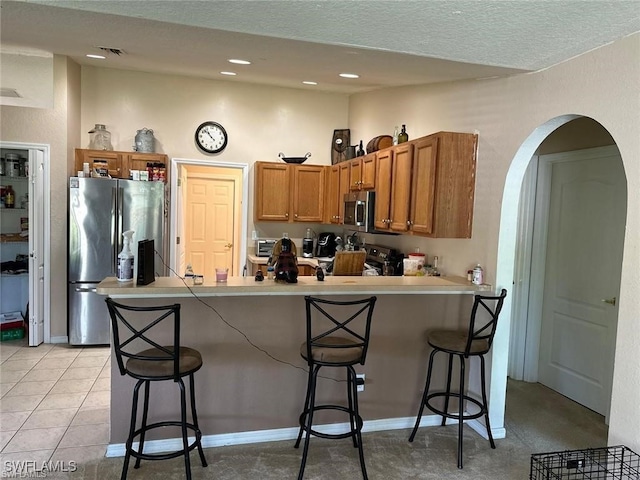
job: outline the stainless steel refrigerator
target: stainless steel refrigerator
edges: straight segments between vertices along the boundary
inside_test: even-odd
[[[134,230],[131,249],[135,256],[134,267],[134,278],[137,271],[137,246],[139,240],[153,239],[155,250],[160,254],[155,256],[155,276],[163,276],[167,273],[163,261],[166,253],[165,234],[165,186],[163,182],[150,182],[113,179],[97,179],[71,177],[69,185],[68,284],[68,327],[69,343],[73,345],[94,345],[110,343],[110,323],[104,296],[95,293],[96,285],[106,277],[115,277],[117,270],[117,257],[122,248],[122,231]]]

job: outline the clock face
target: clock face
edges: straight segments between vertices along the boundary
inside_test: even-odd
[[[217,153],[222,151],[226,147],[228,139],[225,129],[218,123],[211,121],[207,121],[198,126],[195,133],[195,140],[198,147],[206,153]]]

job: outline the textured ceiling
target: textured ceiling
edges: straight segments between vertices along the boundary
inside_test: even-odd
[[[166,73],[347,93],[397,86],[490,77],[543,69],[636,32],[640,31],[640,0],[558,0],[554,1],[522,0],[409,0],[401,1],[327,0],[305,1],[283,0],[186,1],[154,0],[122,1],[37,0],[33,1],[1,1],[0,6],[0,41],[4,50],[15,47],[29,47],[69,56],[79,63]],[[102,62],[85,58],[86,53],[96,53],[96,46],[118,47],[127,53],[121,57],[110,55]],[[244,58],[254,62],[249,66],[230,66],[228,58]],[[340,72],[358,73],[359,79],[347,80],[337,77]],[[222,69],[238,72],[236,77],[221,77]],[[319,82],[316,87],[304,87],[303,79]]]

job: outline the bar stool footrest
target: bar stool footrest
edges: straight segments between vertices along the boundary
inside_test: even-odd
[[[355,429],[344,433],[331,434],[327,433],[319,432],[311,428],[309,433],[319,438],[332,439],[342,439],[352,437],[357,433],[361,432],[363,424],[362,418],[358,415],[356,418],[356,422]],[[354,412],[347,407],[340,405],[316,405],[313,409],[314,412],[321,410],[338,410],[346,413],[350,415],[354,415]],[[309,414],[309,410],[305,410],[300,416],[300,425],[304,431],[307,431],[306,422],[307,415]]]
[[[472,397],[456,392],[451,392],[448,396],[459,400],[459,406],[464,401],[471,402],[479,408],[479,412],[471,414],[463,414],[462,419],[465,420],[470,420],[479,418],[485,415],[486,411],[484,405],[478,400]],[[446,412],[432,405],[430,401],[435,398],[447,398],[446,392],[437,392],[428,395],[425,404],[426,407],[434,413],[447,418],[456,419],[460,418],[458,413],[452,413]]]
[[[184,448],[173,452],[159,453],[139,453],[131,447],[132,448],[126,447],[132,457],[144,460],[164,460],[184,456],[185,453]],[[182,428],[182,423],[179,421],[165,421],[147,425],[144,429],[140,428],[134,432],[131,442],[143,432],[148,432],[153,429],[170,426],[178,427]],[[189,444],[187,450],[190,451],[196,448],[200,443],[202,435],[201,431],[195,427],[196,426],[187,422],[186,427],[195,434],[195,438],[193,442]]]

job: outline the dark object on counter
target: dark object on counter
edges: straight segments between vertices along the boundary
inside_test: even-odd
[[[292,250],[292,241],[286,237],[281,239],[281,250],[275,264],[275,277],[276,281],[284,281],[287,283],[297,283],[298,270],[296,257]]]
[[[258,270],[256,273],[255,277],[255,281],[256,281],[260,282],[264,280],[264,276],[262,270]]]
[[[393,145],[393,137],[389,135],[381,135],[376,137],[375,137],[368,142],[366,150],[368,154],[376,151],[390,147]]]
[[[137,268],[136,285],[147,285],[152,283],[155,281],[154,266],[155,244],[154,239],[147,239],[138,241],[138,261]]]
[[[317,248],[316,257],[331,257],[335,256],[336,248],[336,235],[331,232],[323,232],[318,235]]]
[[[296,164],[300,164],[302,163],[312,155],[308,151],[304,157],[285,157],[283,153],[281,151],[278,156],[286,163]]]
[[[357,157],[364,156],[365,154],[363,143],[363,142],[364,141],[360,140],[356,155]]]
[[[318,281],[324,281],[325,276],[322,268],[318,266],[317,268],[316,266],[316,276]]]
[[[458,422],[458,468],[463,468],[463,425],[465,421],[484,417],[489,441],[492,449],[496,449],[491,431],[485,382],[485,364],[484,355],[490,352],[500,313],[507,291],[502,289],[500,295],[475,295],[467,331],[441,329],[429,331],[426,342],[433,350],[430,355],[425,386],[415,425],[409,438],[409,443],[413,441],[419,426],[424,407],[442,417],[442,425],[449,418]],[[429,393],[434,357],[439,351],[448,355],[448,383],[446,391]],[[465,379],[465,364],[473,356],[480,358],[481,401],[466,394]],[[458,391],[451,391],[451,384],[453,361],[454,356],[458,356],[460,385]],[[448,410],[451,397],[456,405],[460,405],[464,402],[474,404],[473,413],[461,413]],[[481,312],[478,319],[476,317],[479,307]],[[444,409],[441,402],[444,397]]]

